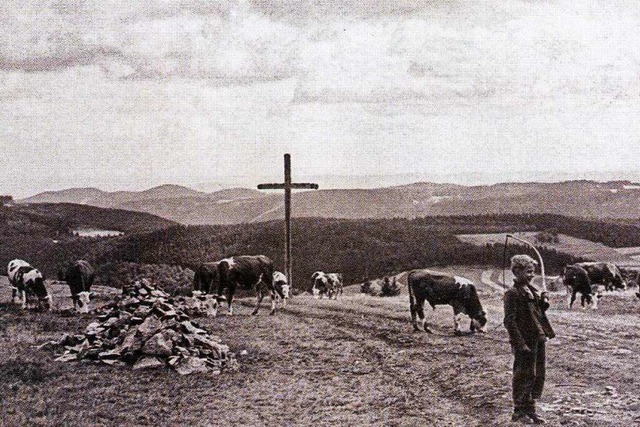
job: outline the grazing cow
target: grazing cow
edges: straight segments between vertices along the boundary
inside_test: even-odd
[[[89,262],[82,260],[78,260],[69,264],[64,272],[59,270],[58,275],[58,279],[66,282],[69,286],[74,308],[80,313],[89,313],[90,290],[95,278],[95,271]]]
[[[584,269],[588,275],[592,285],[603,284],[606,290],[609,291],[616,289],[626,289],[626,284],[619,269],[615,264],[607,262],[583,262],[574,264]]]
[[[214,263],[205,263],[198,268],[194,277],[194,290],[211,294],[217,285],[216,297],[218,302],[227,301],[229,315],[233,315],[233,308],[232,304],[235,293],[238,286],[245,289],[253,288],[257,297],[257,303],[251,315],[257,314],[266,290],[271,295],[272,305],[270,314],[275,314],[276,308],[275,299],[277,295],[284,300],[284,289],[274,287],[273,280],[274,269],[272,260],[262,255],[255,256],[235,256],[223,259]],[[226,296],[222,295],[226,292]]]
[[[269,258],[263,255],[251,256],[246,255],[242,256],[235,256],[218,261],[218,273],[219,277],[218,296],[221,297],[225,288],[227,292],[228,312],[229,316],[233,314],[232,302],[234,294],[238,285],[245,289],[253,288],[256,294],[257,300],[256,305],[251,315],[254,315],[258,313],[265,291],[269,293],[271,298],[271,307],[270,316],[276,313],[276,293],[280,298],[284,299],[284,295],[282,289],[276,289],[273,284],[273,261]]]
[[[586,270],[578,265],[576,264],[566,266],[560,276],[562,279],[567,291],[567,305],[570,310],[576,298],[576,293],[581,292],[581,306],[585,309],[585,301],[592,309],[597,310],[599,294],[592,292],[592,283]]]
[[[16,303],[16,296],[18,296],[23,309],[30,308],[27,300],[34,296],[38,298],[38,308],[51,309],[51,297],[48,293],[44,283],[45,279],[42,273],[25,261],[18,259],[14,259],[8,263],[7,273],[12,290],[12,302]]]
[[[329,299],[331,296],[331,284],[327,275],[328,274],[321,271],[317,271],[312,274],[312,280],[313,284],[312,291],[315,299],[322,298],[326,295]]]
[[[276,295],[278,298],[281,294],[283,296],[282,301],[282,306],[285,307],[288,299],[290,295],[290,289],[287,278],[282,272],[276,271],[273,274],[273,284],[276,291]]]
[[[328,280],[329,284],[330,294],[330,298],[332,297],[337,300],[339,295],[341,296],[343,293],[343,277],[341,273],[327,273],[326,276]]]
[[[466,314],[471,320],[470,325],[470,331],[485,332],[484,328],[487,322],[486,314],[482,306],[474,284],[468,279],[457,276],[451,276],[446,274],[425,269],[411,271],[408,275],[408,284],[410,300],[410,308],[413,326],[416,331],[420,330],[416,319],[419,317],[423,329],[428,333],[432,333],[426,322],[424,312],[424,303],[426,299],[434,310],[437,305],[451,305],[454,313],[454,331],[456,335],[461,335],[460,322],[462,314]]]

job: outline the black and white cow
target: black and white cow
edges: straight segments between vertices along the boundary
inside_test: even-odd
[[[461,315],[465,314],[471,319],[470,326],[471,331],[485,332],[485,326],[487,322],[486,313],[482,306],[474,284],[466,278],[446,274],[425,269],[411,271],[408,275],[408,284],[410,300],[410,309],[414,330],[419,331],[418,317],[423,328],[427,333],[432,333],[426,322],[424,311],[424,302],[427,301],[434,310],[437,305],[451,305],[454,313],[454,331],[457,336],[463,333],[460,328]]]
[[[282,303],[283,307],[285,307],[288,299],[290,295],[290,287],[286,275],[276,270],[273,274],[273,284],[276,291],[276,297],[283,296]]]
[[[313,284],[311,291],[315,299],[327,297],[327,298],[331,298],[332,294],[332,284],[329,280],[328,274],[323,271],[315,271],[311,276],[311,280]]]
[[[79,313],[89,313],[90,290],[95,278],[95,271],[92,265],[87,260],[78,260],[69,264],[65,270],[58,272],[58,279],[66,282],[70,289],[74,307]]]
[[[619,269],[615,264],[608,262],[584,262],[575,264],[584,269],[587,273],[591,282],[591,285],[595,285],[600,284],[604,285],[605,290],[610,291],[616,289],[626,289],[626,284]]]
[[[586,270],[577,264],[576,264],[566,266],[560,276],[566,288],[567,296],[567,306],[570,310],[576,298],[577,292],[581,293],[581,306],[585,309],[585,301],[593,310],[597,309],[599,296],[598,294],[593,292],[592,285],[589,275]]]
[[[7,269],[7,273],[12,290],[12,301],[16,303],[16,296],[19,296],[19,301],[23,309],[30,308],[30,304],[28,300],[35,296],[38,300],[37,307],[50,310],[52,305],[51,295],[50,297],[45,286],[45,278],[43,274],[24,260],[16,259],[9,262]]]
[[[332,297],[337,300],[339,295],[340,297],[343,293],[343,277],[341,273],[327,273],[326,275],[329,283],[330,293],[330,298]]]
[[[271,315],[276,313],[276,294],[284,300],[283,289],[274,287],[273,280],[274,269],[272,260],[263,255],[250,256],[245,254],[244,256],[235,256],[223,259],[214,263],[205,263],[198,268],[194,277],[194,290],[210,293],[217,287],[216,299],[220,302],[227,300],[228,315],[233,315],[233,298],[238,286],[244,289],[252,289],[256,292],[257,302],[252,314],[257,314],[266,291],[270,294],[272,302]]]

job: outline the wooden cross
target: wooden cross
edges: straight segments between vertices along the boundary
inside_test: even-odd
[[[288,283],[291,289],[293,289],[292,270],[291,226],[291,189],[319,189],[318,184],[312,183],[292,183],[291,176],[291,158],[290,154],[284,154],[284,183],[270,183],[260,184],[256,187],[261,190],[266,189],[284,189],[285,224],[285,266]]]

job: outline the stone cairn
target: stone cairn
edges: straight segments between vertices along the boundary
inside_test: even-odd
[[[84,359],[100,361],[108,365],[125,364],[133,365],[133,370],[167,366],[173,368],[182,375],[207,372],[217,374],[226,369],[233,370],[237,369],[237,361],[226,345],[220,344],[220,338],[211,335],[190,318],[189,313],[193,315],[200,314],[200,306],[197,299],[183,297],[173,298],[161,290],[153,287],[148,280],[143,279],[123,289],[123,296],[116,301],[101,307],[98,311],[97,321],[89,324],[83,334],[74,335],[64,334],[60,340],[44,344],[43,346],[52,345],[65,348],[65,352],[54,360],[59,361],[70,361]]]

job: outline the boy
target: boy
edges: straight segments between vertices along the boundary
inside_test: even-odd
[[[535,412],[535,400],[541,397],[545,378],[545,341],[556,336],[545,314],[549,306],[545,293],[539,294],[538,290],[531,285],[537,262],[528,255],[516,255],[511,258],[511,270],[515,276],[513,287],[506,291],[504,298],[504,324],[508,332],[514,357],[512,386],[513,390],[514,412],[511,420],[526,423],[542,424],[546,421]]]

